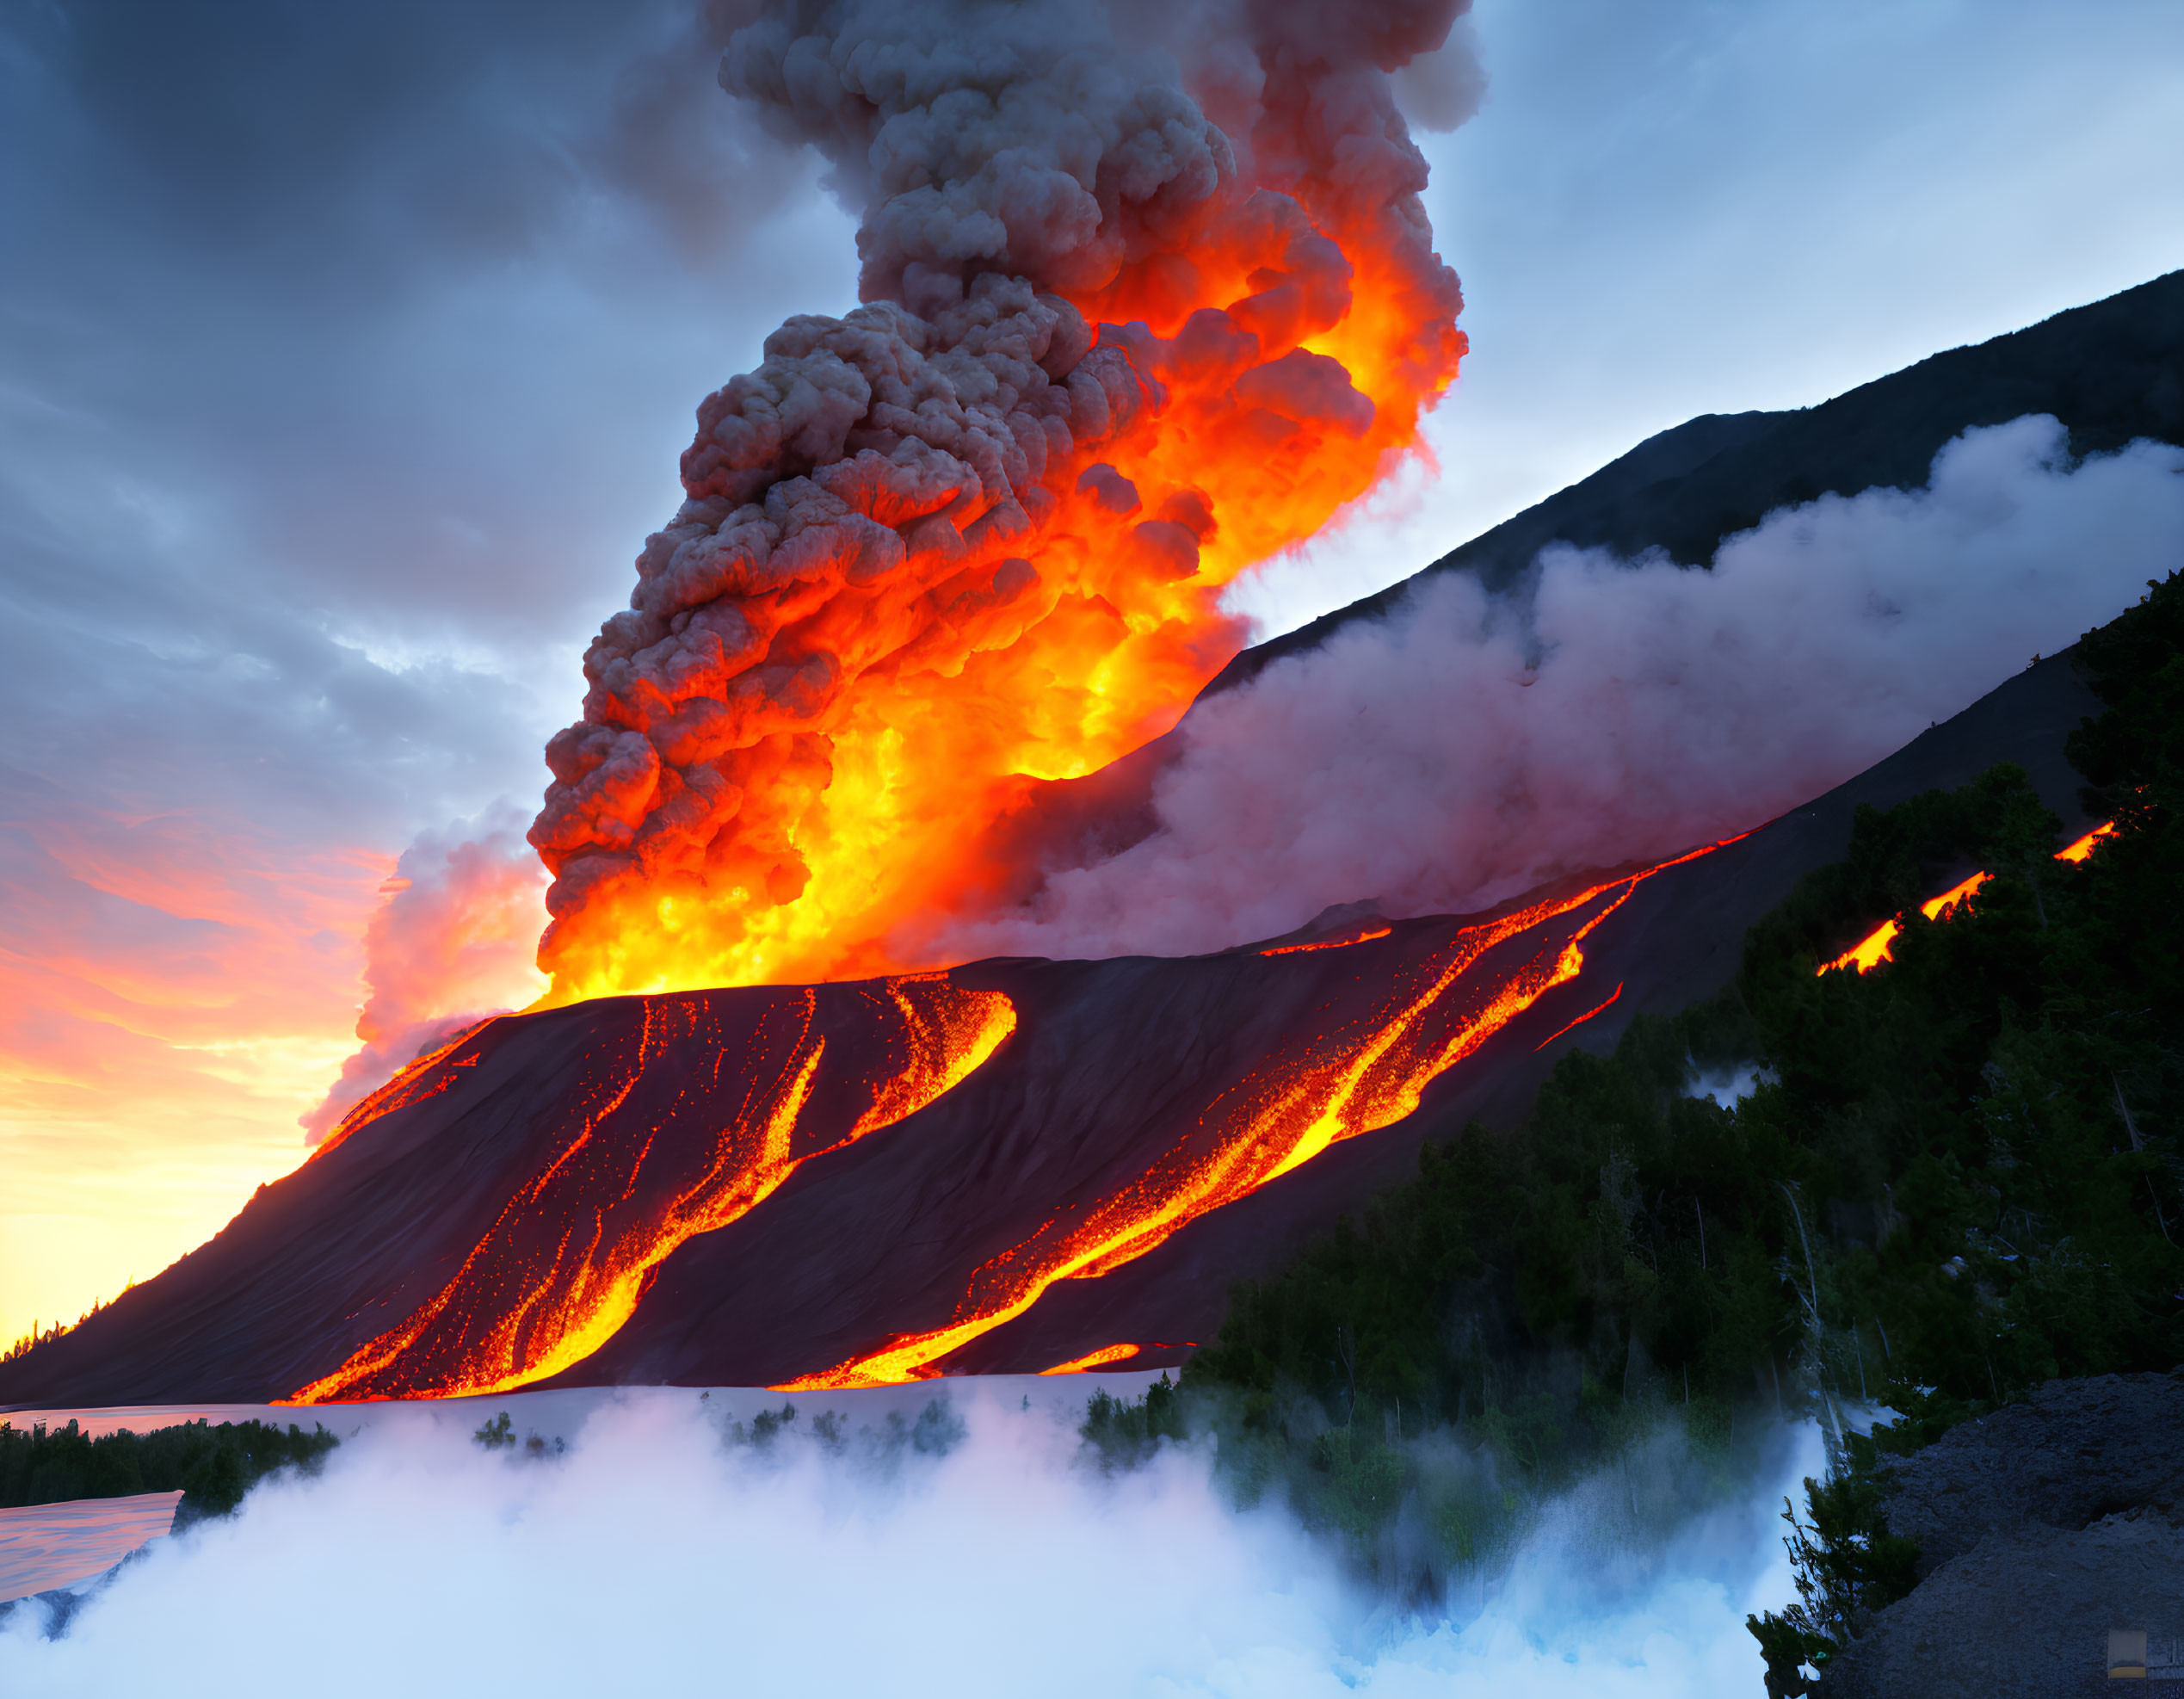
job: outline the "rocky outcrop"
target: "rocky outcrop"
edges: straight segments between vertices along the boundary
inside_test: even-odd
[[[1880,1613],[1865,1635],[1836,1659],[1817,1690],[1830,1699],[1987,1699],[2107,1692],[2108,1631],[2130,1628],[2149,1634],[2157,1663],[2184,1638],[2184,1372],[2053,1381],[2021,1403],[1959,1427],[1896,1469],[1887,1506],[1891,1529],[1920,1541],[1922,1581],[1909,1596]]]

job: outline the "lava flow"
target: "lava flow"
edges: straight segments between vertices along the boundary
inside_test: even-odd
[[[1085,1372],[1126,1360],[1138,1354],[1141,1346],[1132,1343],[1120,1343],[1099,1349],[1071,1360],[1040,1371],[1041,1376],[1053,1376]]]
[[[1437,256],[1420,199],[1426,166],[1392,101],[1386,71],[1442,45],[1459,0],[1396,0],[1366,12],[1247,3],[1203,65],[1110,39],[1101,8],[972,5],[936,40],[925,9],[867,3],[772,9],[733,38],[720,80],[830,157],[840,182],[864,190],[862,306],[842,318],[797,317],[767,340],[764,363],[706,398],[681,469],[688,500],[641,553],[630,609],[608,620],[586,656],[583,716],[549,744],[552,784],[530,837],[555,877],[540,956],[553,1004],[614,992],[836,978],[915,967],[942,952],[920,930],[1017,893],[1040,873],[991,849],[987,829],[1025,810],[1040,782],[1087,775],[1166,730],[1242,642],[1219,594],[1242,570],[1309,537],[1399,463],[1465,353],[1456,276]]]
[[[291,1403],[495,1393],[541,1380],[589,1356],[629,1319],[657,1267],[687,1239],[733,1222],[774,1191],[799,1164],[900,1121],[941,1096],[981,1066],[1015,1027],[1015,1008],[1002,992],[963,989],[936,974],[768,995],[753,992],[733,1010],[691,997],[651,1001],[632,1044],[602,1055],[569,1109],[549,1160],[514,1196],[448,1283],[406,1320],[357,1349],[338,1369],[294,1393]],[[434,1095],[467,1064],[460,1041],[408,1075],[402,1103]],[[345,1136],[365,1123],[352,1115]]]
[[[1464,929],[1433,954],[1389,969],[1377,963],[1360,973],[1387,972],[1390,993],[1370,1017],[1311,1032],[1280,1047],[1208,1106],[1195,1125],[1132,1180],[1089,1204],[1061,1208],[1027,1238],[974,1270],[953,1319],[940,1328],[896,1335],[832,1367],[790,1381],[778,1390],[811,1391],[892,1384],[939,1374],[938,1360],[1029,1309],[1057,1280],[1098,1277],[1154,1249],[1184,1226],[1305,1164],[1336,1142],[1388,1126],[1415,1111],[1427,1083],[1472,1053],[1552,988],[1576,978],[1583,967],[1582,940],[1652,874],[1711,852],[1711,847],[1669,862]]]
[[[1891,959],[1893,942],[1901,930],[1899,921],[1891,917],[1841,955],[1817,967],[1817,974],[1851,967],[1862,973]],[[1992,875],[1982,870],[1972,874],[1948,890],[1921,905],[1921,914],[1929,921],[1936,920],[1973,897]],[[2115,825],[2110,821],[2094,829],[2057,853],[2054,859],[2074,863],[2084,862],[2101,839],[2113,834]]]

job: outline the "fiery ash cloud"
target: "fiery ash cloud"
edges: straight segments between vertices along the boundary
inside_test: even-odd
[[[547,746],[554,780],[530,837],[555,877],[540,957],[552,998],[873,972],[891,965],[886,936],[910,915],[997,887],[1007,874],[978,848],[984,830],[1021,804],[1033,781],[1086,774],[1162,732],[1242,639],[1217,597],[1237,572],[1314,532],[1404,453],[1462,357],[1458,281],[1435,254],[1419,199],[1426,169],[1390,93],[1389,73],[1443,46],[1463,0],[1398,0],[1350,9],[1259,0],[1186,9],[845,3],[773,7],[730,40],[721,83],[830,160],[838,191],[861,206],[861,306],[841,318],[795,317],[767,341],[765,361],[706,399],[682,472],[688,500],[641,553],[631,608],[608,620],[587,655],[584,716]]]

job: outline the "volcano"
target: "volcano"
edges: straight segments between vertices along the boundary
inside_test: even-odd
[[[0,1401],[15,1405],[351,1399],[497,1391],[519,1386],[666,1383],[847,1387],[941,1375],[1175,1363],[1218,1327],[1231,1282],[1276,1269],[1301,1242],[1414,1169],[1419,1146],[1474,1121],[1510,1130],[1561,1053],[1610,1048],[1636,1014],[1673,1012],[1730,981],[1748,928],[1847,844],[1853,815],[2014,761],[2075,832],[2085,825],[2064,741],[2097,706],[2064,654],[2039,662],[1861,775],[1739,839],[1562,881],[1481,914],[1395,918],[1354,903],[1286,936],[1190,958],[1004,959],[846,982],[603,997],[489,1021],[418,1061],[356,1109],[301,1169],[259,1191],[218,1237],[57,1340],[0,1367]],[[2183,437],[2184,274],[1975,349],[1958,350],[1804,414],[1694,421],[1428,570],[1495,574],[1547,537],[1689,549],[1803,489],[1896,476],[1965,423],[2045,405],[2089,448],[2139,436]],[[1048,785],[1003,827],[1058,865],[1140,836],[1158,742],[1086,779]],[[1239,658],[1214,689],[1389,603],[1382,597]]]

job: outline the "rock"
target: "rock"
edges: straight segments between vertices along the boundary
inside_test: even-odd
[[[2060,1531],[2036,1524],[1987,1533],[1972,1549],[1943,1565],[1906,1598],[1880,1614],[1866,1634],[1837,1659],[1815,1691],[1831,1699],[2061,1699],[2062,1696],[2113,1692],[2107,1673],[2107,1634],[2113,1628],[2138,1628],[2165,1646],[2184,1634],[2184,1529],[2149,1509],[2111,1515],[2082,1529]]]
[[[2113,1512],[2146,1505],[2175,1513],[2184,1507],[2184,1372],[2167,1375],[2111,1375],[2051,1382],[1982,1420],[1965,1423],[1895,1468],[1887,1510],[1891,1530],[1920,1541],[1922,1577],[1974,1548],[1984,1534],[2035,1523],[2056,1529],[2081,1529]]]
[[[2107,1692],[2108,1630],[2139,1629],[2171,1654],[2184,1639],[2184,1372],[2052,1381],[2021,1403],[1959,1427],[1896,1468],[1888,1501],[1891,1529],[1920,1540],[1922,1581],[1908,1597],[1879,1613],[1864,1636],[1836,1658],[1815,1690],[1830,1699],[1990,1699]]]

